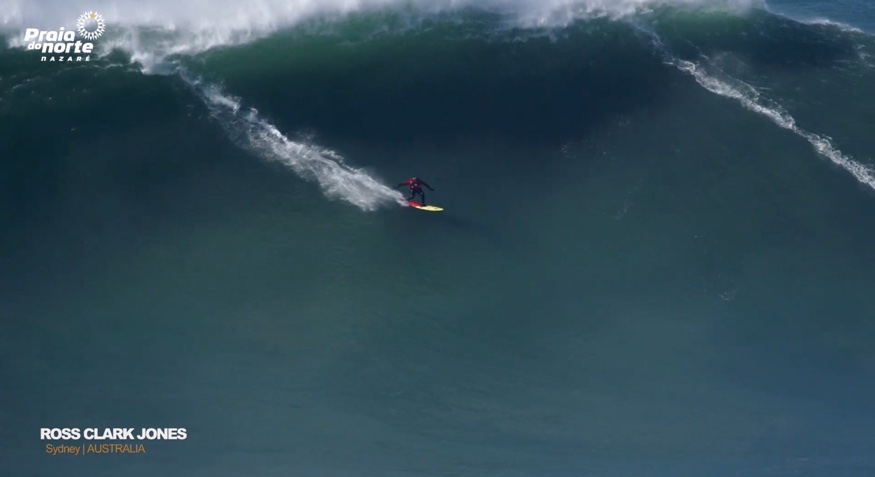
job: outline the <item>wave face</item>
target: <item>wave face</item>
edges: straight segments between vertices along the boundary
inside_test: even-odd
[[[872,123],[875,43],[864,24],[833,17],[790,19],[775,4],[750,1],[281,1],[236,2],[96,2],[90,6],[110,19],[92,62],[40,62],[38,53],[20,48],[23,27],[59,28],[80,12],[67,2],[7,2],[0,11],[8,48],[0,50],[0,377],[3,388],[0,447],[15,456],[8,475],[118,475],[118,466],[103,459],[50,459],[33,440],[39,426],[186,426],[188,441],[148,444],[142,475],[224,475],[233,467],[255,475],[678,476],[872,475],[873,417],[875,239]],[[436,188],[427,201],[446,209],[437,215],[407,208],[392,186],[415,174]]]

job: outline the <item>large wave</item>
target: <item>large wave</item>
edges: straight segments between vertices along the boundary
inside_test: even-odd
[[[691,6],[740,10],[763,5],[764,0],[256,0],[244,2],[224,0],[158,0],[147,2],[132,0],[95,0],[88,3],[87,8],[101,13],[111,27],[99,46],[105,49],[116,48],[130,52],[133,60],[148,68],[173,54],[196,54],[215,47],[242,44],[266,37],[279,30],[313,19],[337,20],[358,13],[391,12],[411,22],[433,14],[475,9],[504,15],[511,25],[525,28],[565,26],[577,20],[596,17],[618,18],[666,5]],[[62,27],[68,28],[82,12],[81,4],[58,0],[1,0],[0,9],[3,29],[9,35],[10,46],[21,46],[21,32],[25,27],[52,30]]]
[[[679,7],[737,12],[765,6],[762,0],[321,0],[261,0],[243,3],[214,0],[136,2],[132,0],[96,0],[88,6],[102,13],[113,28],[103,43],[104,49],[120,49],[129,53],[132,62],[139,63],[145,72],[172,73],[179,71],[166,60],[173,55],[193,55],[216,47],[247,43],[308,20],[322,19],[327,23],[360,13],[391,12],[394,19],[413,24],[429,15],[475,10],[497,14],[506,26],[525,29],[561,28],[581,19],[601,17],[620,19],[646,14],[663,7]],[[382,205],[404,202],[399,194],[383,185],[363,171],[350,167],[333,151],[303,142],[293,142],[254,110],[241,107],[241,101],[215,86],[183,75],[183,80],[196,91],[230,135],[242,146],[267,159],[282,162],[304,178],[317,181],[328,196],[343,199],[365,210],[372,210]],[[769,118],[774,124],[793,132],[810,143],[817,152],[852,174],[859,181],[875,190],[875,172],[840,151],[829,138],[803,129],[781,105],[765,97],[753,86],[723,72],[704,57],[694,60],[675,54],[661,43],[657,34],[650,32],[659,54],[710,92],[733,99],[746,109]],[[75,5],[55,0],[44,0],[38,3],[19,0],[4,0],[2,22],[7,31],[32,27],[54,29],[68,24],[80,14]],[[14,47],[18,37],[11,36]]]

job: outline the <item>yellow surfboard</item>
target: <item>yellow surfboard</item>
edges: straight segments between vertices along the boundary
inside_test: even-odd
[[[443,211],[444,209],[439,207],[428,205],[424,206],[417,202],[412,201],[408,201],[408,204],[412,207],[416,208],[420,210],[431,211],[437,212],[438,211]]]

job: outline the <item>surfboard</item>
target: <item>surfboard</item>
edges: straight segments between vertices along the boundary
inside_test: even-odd
[[[428,211],[432,211],[436,212],[439,211],[443,211],[444,209],[439,207],[428,205],[424,206],[417,202],[413,201],[408,201],[408,204],[412,207],[422,210]]]

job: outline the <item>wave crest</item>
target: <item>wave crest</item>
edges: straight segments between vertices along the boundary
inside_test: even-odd
[[[277,31],[316,18],[336,20],[358,13],[389,12],[408,18],[411,23],[424,16],[468,10],[479,10],[507,16],[511,26],[525,28],[562,27],[576,20],[598,17],[619,18],[663,6],[722,8],[741,10],[764,5],[764,0],[317,0],[255,0],[248,2],[224,0],[158,0],[147,2],[136,0],[95,0],[87,6],[101,13],[109,24],[108,33],[97,46],[105,51],[115,48],[131,53],[132,60],[149,67],[174,54],[193,55],[216,47],[243,44],[266,37]],[[27,0],[10,0],[4,3],[0,25],[9,38],[11,47],[22,47],[21,33],[26,28],[54,29],[71,26],[82,12],[79,5],[60,0],[44,0],[38,3]]]

